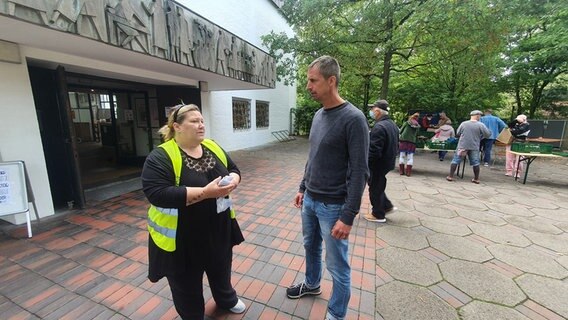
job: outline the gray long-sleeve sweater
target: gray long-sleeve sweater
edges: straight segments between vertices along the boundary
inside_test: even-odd
[[[474,150],[479,150],[481,140],[491,137],[491,132],[482,122],[469,120],[461,123],[456,132],[456,134],[459,138],[457,149]]]
[[[321,109],[317,111],[314,117],[309,137],[310,145],[309,157],[306,165],[303,179],[300,185],[300,192],[307,191],[312,198],[325,203],[344,204],[343,214],[339,219],[346,224],[351,225],[360,208],[362,195],[369,175],[368,165],[367,165],[369,145],[369,131],[367,122],[363,113],[348,101],[339,106],[331,109]]]

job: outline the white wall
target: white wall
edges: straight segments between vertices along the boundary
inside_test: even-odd
[[[13,64],[0,61],[0,117],[0,153],[2,161],[24,160],[40,217],[52,215],[54,211],[44,155],[30,81],[26,64]],[[13,216],[6,216],[2,218],[16,224],[25,223],[25,214],[20,214]],[[31,216],[35,219],[33,208],[30,203]]]
[[[225,150],[237,150],[276,141],[270,132],[289,129],[290,109],[296,106],[296,86],[286,86],[278,82],[275,89],[206,92],[202,93],[202,101],[204,114],[207,125],[208,136],[216,140]],[[237,5],[232,1],[188,0],[177,0],[183,5],[230,32],[263,50],[268,51],[266,47],[262,46],[261,36],[267,34],[272,31],[293,34],[292,30],[270,0],[247,0],[239,1]],[[232,121],[232,98],[241,98],[251,101],[251,130],[234,132]],[[269,101],[269,128],[255,129],[255,100]]]

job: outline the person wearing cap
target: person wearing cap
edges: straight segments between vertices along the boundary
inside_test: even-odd
[[[479,120],[486,125],[491,132],[491,137],[482,140],[481,145],[483,152],[483,158],[484,166],[488,167],[491,160],[491,154],[494,142],[499,134],[503,129],[507,127],[504,121],[497,117],[492,114],[492,109],[486,109],[484,112],[484,116]]]
[[[399,131],[397,125],[389,118],[389,106],[387,100],[379,100],[370,106],[369,116],[376,121],[370,133],[370,141],[368,163],[370,172],[369,185],[369,196],[372,207],[371,212],[364,215],[364,218],[369,221],[382,223],[386,222],[385,214],[397,210],[388,198],[385,192],[387,181],[386,176],[388,172],[394,169],[398,147],[398,137]]]
[[[528,136],[530,132],[530,126],[527,120],[527,115],[521,114],[516,117],[514,121],[508,124],[508,126],[516,142],[524,142]],[[511,153],[511,146],[510,144],[506,146],[506,176],[513,176],[513,173],[518,174],[516,177],[519,177],[523,171],[523,162],[518,163],[519,167],[517,171],[517,160],[515,155]]]
[[[408,121],[404,122],[399,135],[399,171],[400,175],[405,175],[409,177],[411,176],[412,169],[413,165],[413,158],[416,148],[417,136],[420,126],[418,122],[419,113],[415,113],[409,116]]]
[[[484,124],[479,121],[483,112],[475,110],[470,113],[470,120],[462,122],[456,131],[456,135],[459,139],[456,151],[452,160],[450,168],[450,173],[445,179],[449,181],[454,181],[454,174],[457,168],[465,156],[468,156],[470,164],[473,169],[474,177],[471,181],[476,184],[479,184],[480,164],[480,147],[481,139],[485,139],[491,137],[491,132]]]

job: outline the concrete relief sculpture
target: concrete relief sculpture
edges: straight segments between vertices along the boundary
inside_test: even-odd
[[[214,31],[211,24],[204,20],[194,16],[193,21],[193,37],[195,48],[195,56],[196,66],[202,69],[207,70],[214,71],[215,61],[216,61],[215,54],[215,49],[216,47]]]
[[[161,58],[168,59],[170,54],[169,49],[168,40],[166,36],[156,36],[159,35],[167,35],[167,25],[165,13],[164,4],[162,0],[142,0],[142,6],[147,15],[147,24],[146,24],[151,31],[152,47],[150,54]]]
[[[167,1],[166,10],[166,21],[169,32],[167,36],[169,40],[169,47],[170,55],[169,60],[181,63],[181,52],[180,48],[182,23],[180,22],[182,21],[179,14],[178,6],[172,1]]]
[[[0,12],[28,22],[79,35],[131,50],[144,53],[244,81],[271,87],[275,87],[275,63],[273,58],[262,51],[252,46],[247,42],[194,13],[172,0],[0,0]]]
[[[109,35],[110,42],[116,45],[127,48],[132,50],[146,53],[150,53],[149,45],[150,33],[149,29],[145,26],[145,13],[141,13],[142,9],[141,3],[136,7],[131,4],[135,1],[119,0],[115,6],[107,6],[107,12]]]
[[[229,76],[235,78],[237,78],[236,73],[238,66],[238,44],[239,42],[237,37],[233,35],[231,37],[231,41],[229,46],[225,53],[227,58],[227,63]]]
[[[48,1],[32,0],[8,0],[6,6],[7,4],[7,11],[8,15],[15,16],[22,19],[33,22],[45,25],[49,24],[48,23]]]
[[[228,76],[228,67],[229,53],[230,47],[228,38],[226,32],[219,28],[218,33],[216,53],[216,59],[217,59],[215,72],[221,74]]]
[[[179,10],[182,12],[179,15],[181,23],[181,40],[180,44],[181,50],[181,56],[182,60],[179,62],[192,66],[197,66],[195,58],[196,42],[194,41],[193,26],[192,18],[188,11],[184,10],[180,6]]]

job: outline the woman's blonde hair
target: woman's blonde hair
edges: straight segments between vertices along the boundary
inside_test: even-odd
[[[162,127],[158,130],[164,142],[171,140],[175,137],[175,131],[173,127],[173,123],[180,123],[184,120],[187,113],[192,111],[196,111],[200,112],[199,106],[192,104],[185,105],[181,104],[176,106],[175,106],[169,114],[167,124]]]

